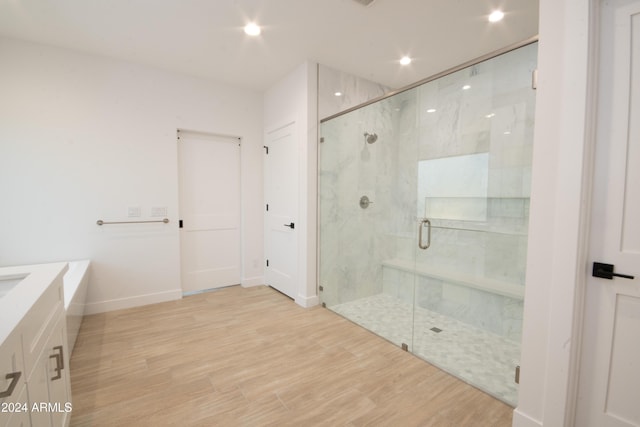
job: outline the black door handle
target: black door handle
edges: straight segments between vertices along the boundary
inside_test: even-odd
[[[592,276],[612,280],[614,276],[629,279],[634,279],[634,276],[622,274],[614,273],[614,265],[597,262],[593,262]]]
[[[295,225],[292,221],[290,224],[284,224],[284,226],[289,227],[292,229],[296,228],[295,227]]]

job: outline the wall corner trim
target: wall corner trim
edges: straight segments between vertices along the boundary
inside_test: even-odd
[[[311,296],[307,297],[300,295],[298,295],[295,299],[296,304],[297,304],[305,308],[309,308],[314,306],[319,305],[319,297],[316,295]]]
[[[519,410],[519,408],[516,408],[513,413],[513,420],[512,427],[542,427],[543,423],[530,417]]]
[[[253,277],[243,278],[241,280],[241,286],[245,288],[259,286],[264,285],[264,276],[255,276],[257,277]]]

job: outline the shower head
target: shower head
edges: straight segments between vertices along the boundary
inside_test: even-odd
[[[378,134],[374,133],[371,134],[367,132],[364,133],[365,140],[368,144],[372,144],[377,141],[378,136],[376,135]]]

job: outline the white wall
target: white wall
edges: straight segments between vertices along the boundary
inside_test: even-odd
[[[299,166],[299,207],[297,217],[296,228],[299,232],[298,237],[298,291],[294,301],[305,308],[318,304],[316,280],[317,204],[317,63],[305,62],[299,66],[266,92],[264,98],[264,129],[266,133],[294,121],[296,125]]]
[[[587,110],[589,57],[589,37],[593,30],[590,13],[590,2],[581,0],[540,0],[540,17],[539,70],[533,164],[527,272],[523,331],[519,404],[514,414],[513,425],[518,427],[571,425],[576,351],[578,343],[573,341],[580,324],[576,321],[586,269],[584,224],[588,198],[589,148],[585,141],[589,123]]]
[[[176,128],[183,128],[242,137],[241,162],[242,203],[243,207],[242,240],[243,284],[262,284],[263,268],[262,165],[262,95],[257,93],[147,67],[66,50],[0,38],[0,204],[0,266],[86,258],[92,258],[92,281],[88,297],[90,311],[96,312],[171,299],[180,297]],[[125,219],[130,206],[142,207],[142,219],[147,219],[153,206],[168,207],[169,225],[117,225],[98,227],[95,220]]]

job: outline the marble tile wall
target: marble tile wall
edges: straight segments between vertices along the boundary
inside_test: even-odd
[[[390,207],[394,197],[393,185],[396,173],[393,164],[398,161],[398,153],[394,147],[393,128],[393,111],[388,102],[380,102],[337,118],[322,127],[323,142],[320,148],[320,204],[321,208],[320,235],[320,275],[323,288],[323,300],[328,304],[341,303],[382,292],[382,260],[394,257],[395,243],[393,239],[395,224],[389,217],[393,211]],[[366,142],[365,132],[377,134],[377,141],[371,145]],[[360,208],[359,201],[365,195],[372,202],[367,209]]]
[[[332,115],[356,106],[373,99],[378,98],[391,91],[391,88],[385,86],[360,77],[343,72],[321,64],[318,65],[318,113],[320,120]],[[337,97],[336,93],[341,93]]]

